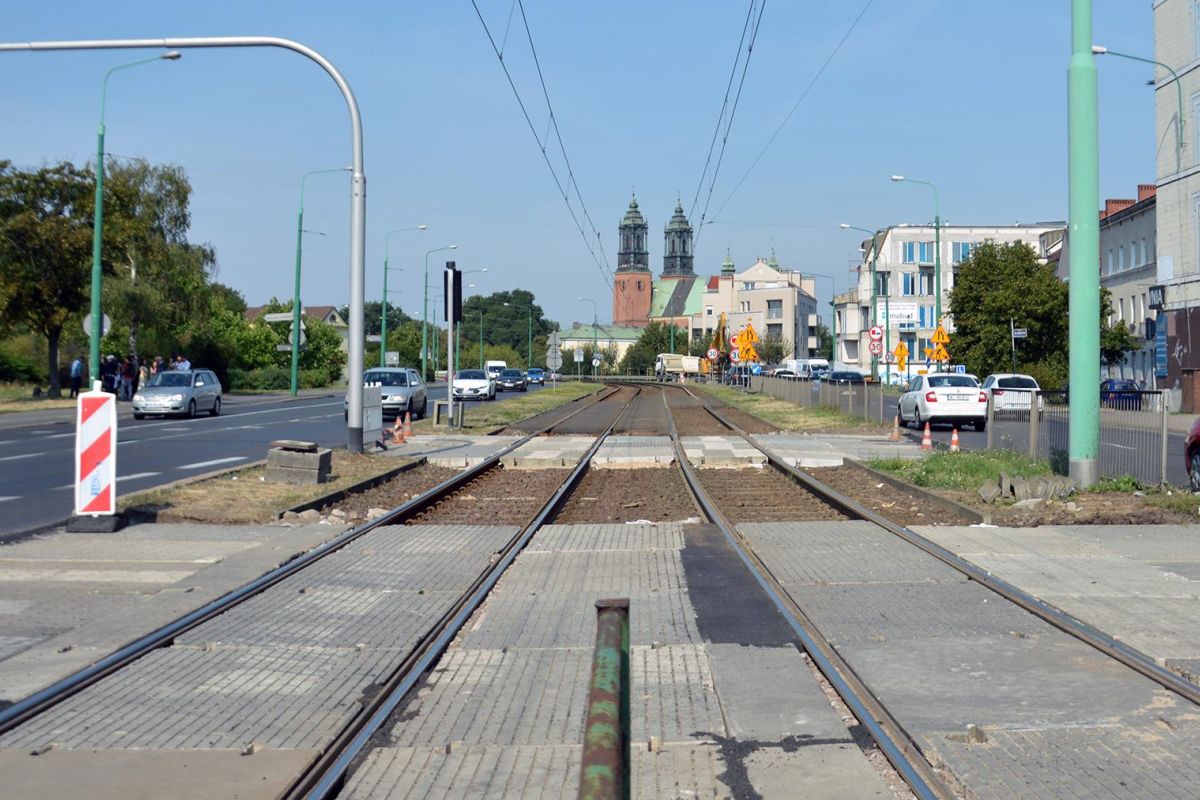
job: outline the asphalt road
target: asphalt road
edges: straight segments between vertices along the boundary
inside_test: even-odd
[[[119,495],[150,488],[197,475],[265,458],[270,441],[284,438],[318,442],[322,446],[345,447],[346,429],[343,414],[343,392],[336,391],[318,396],[271,398],[225,395],[221,417],[199,416],[193,419],[155,418],[135,422],[129,414],[128,402],[118,404],[117,490]],[[68,415],[43,412],[46,421],[18,427],[0,426],[0,535],[49,527],[65,520],[73,513],[74,450],[75,424],[62,418]],[[445,395],[445,384],[430,386],[430,399]],[[498,402],[521,393],[499,393]]]

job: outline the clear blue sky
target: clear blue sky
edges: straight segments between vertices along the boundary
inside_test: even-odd
[[[1066,86],[1070,4],[1066,1],[877,0],[765,156],[698,241],[696,271],[716,273],[728,247],[741,268],[773,247],[786,266],[833,276],[839,291],[848,285],[857,236],[836,227],[840,220],[867,227],[932,219],[929,192],[888,182],[894,172],[938,182],[944,220],[967,225],[1066,218]],[[609,293],[560,198],[469,0],[424,3],[234,2],[15,2],[5,11],[5,41],[251,34],[293,38],[323,52],[348,77],[363,111],[368,192],[367,299],[379,299],[385,232],[424,223],[430,230],[393,236],[394,302],[418,314],[424,250],[454,242],[460,268],[490,270],[474,278],[480,292],[529,287],[553,319],[590,321],[591,307],[576,296],[597,298],[603,320],[610,311]],[[192,238],[215,246],[220,280],[242,291],[251,304],[291,294],[299,178],[307,170],[349,164],[348,121],[341,95],[320,69],[298,55],[272,50],[189,50],[179,62],[155,63],[119,73],[110,81],[108,151],[183,165],[194,184]],[[651,227],[651,266],[661,269],[662,230],[679,193],[691,207],[749,2],[526,2],[525,6],[564,142],[613,268],[617,225],[634,187]],[[139,57],[140,51],[2,54],[0,155],[24,165],[94,158],[100,80],[108,67]],[[866,1],[808,3],[768,2],[709,213],[711,219]],[[1153,69],[1127,61],[1100,59],[1102,197],[1133,197],[1137,183],[1154,181]],[[309,179],[305,227],[328,235],[305,237],[305,304],[341,304],[348,300],[349,178],[334,174]],[[1153,56],[1151,3],[1095,0],[1095,39],[1115,50]],[[518,12],[507,35],[505,58],[541,133],[548,119]],[[477,0],[494,36],[502,40],[512,0]]]

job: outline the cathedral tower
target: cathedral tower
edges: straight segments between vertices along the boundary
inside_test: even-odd
[[[652,285],[652,274],[649,267],[648,238],[648,226],[638,207],[635,195],[619,227],[619,239],[618,264],[613,286],[613,325],[644,327],[648,322],[651,305]]]
[[[665,233],[662,278],[691,277],[695,275],[693,267],[694,261],[692,248],[693,240],[693,230],[684,214],[681,202],[677,201],[676,209],[665,228]]]

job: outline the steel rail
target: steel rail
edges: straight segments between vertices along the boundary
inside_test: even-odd
[[[756,440],[684,386],[680,387],[698,401],[711,415],[765,455],[769,463],[844,513],[873,523],[924,551],[948,566],[1063,632],[1092,647],[1194,704],[1200,705],[1200,687],[1159,665],[1153,657],[1117,639],[1100,629],[994,575],[935,542],[887,519],[808,474],[789,465],[767,446]]]
[[[6,733],[159,647],[166,646],[178,636],[240,604],[379,527],[392,524],[424,509],[498,464],[500,459],[555,426],[612,395],[602,397],[597,392],[594,402],[580,406],[558,421],[525,436],[477,464],[442,482],[381,516],[349,530],[257,578],[126,644],[98,661],[67,676],[0,711],[0,734]]]
[[[781,586],[775,577],[758,558],[713,501],[699,480],[682,445],[663,387],[663,400],[670,417],[670,436],[675,452],[676,462],[693,497],[710,521],[719,528],[734,551],[786,621],[817,668],[831,684],[872,739],[916,795],[923,800],[948,800],[956,797],[901,726]]]
[[[534,535],[558,512],[566,498],[585,474],[595,454],[641,393],[639,389],[588,449],[575,467],[530,523],[507,544],[497,562],[482,573],[443,619],[390,675],[375,696],[345,728],[305,774],[295,782],[285,797],[318,800],[331,797],[339,790],[352,763],[425,673],[433,666]]]

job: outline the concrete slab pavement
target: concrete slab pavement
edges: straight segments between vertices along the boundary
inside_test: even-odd
[[[918,458],[923,454],[918,445],[906,439],[896,442],[890,442],[886,436],[870,435],[770,433],[752,436],[753,440],[776,453],[781,459],[792,466],[817,468],[841,466],[845,459],[864,460],[879,458]]]
[[[407,457],[424,456],[430,464],[457,469],[476,465],[519,440],[517,436],[478,436],[453,434],[455,435],[415,435],[408,438],[406,443],[401,445],[389,445],[384,455],[392,457]]]
[[[639,436],[611,435],[603,442],[591,461],[594,467],[613,468],[661,467],[670,465],[674,460],[674,451],[669,436]]]

